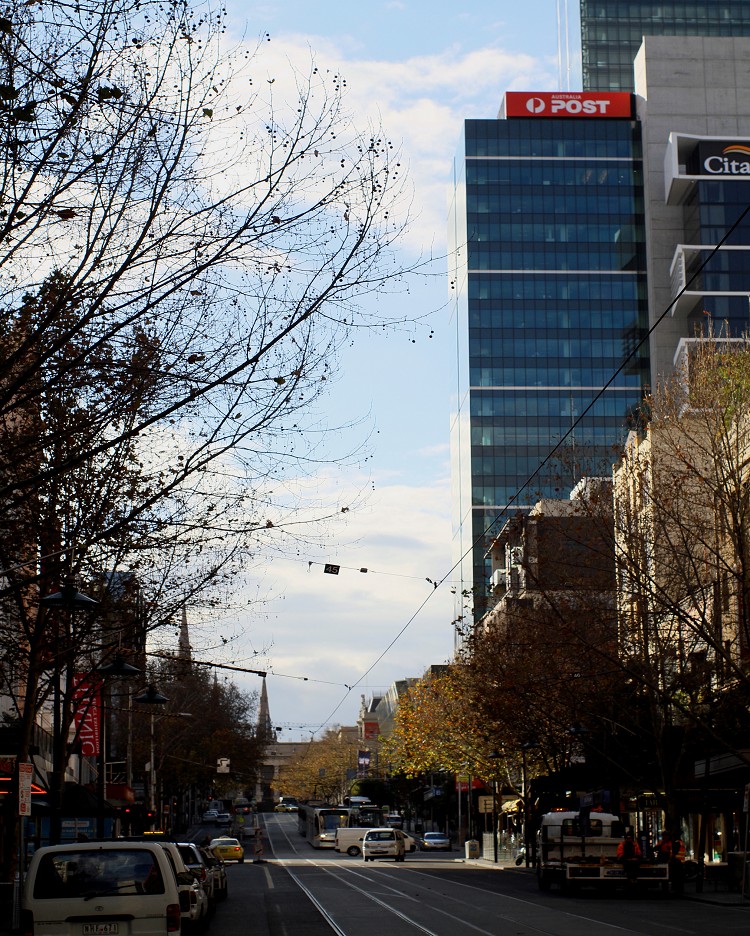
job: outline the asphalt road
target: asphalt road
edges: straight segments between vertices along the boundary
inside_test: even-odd
[[[229,867],[229,899],[219,906],[208,936],[355,936],[575,936],[731,936],[750,933],[750,906],[722,906],[654,894],[643,897],[601,896],[594,891],[570,898],[554,891],[540,894],[534,876],[523,869],[490,867],[482,863],[466,862],[458,852],[436,854],[414,853],[398,864],[392,860],[367,863],[329,850],[315,850],[298,834],[295,815],[265,815],[264,856],[256,863],[251,852],[245,864]]]

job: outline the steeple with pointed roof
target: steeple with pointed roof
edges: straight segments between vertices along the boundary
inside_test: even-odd
[[[260,700],[257,727],[257,734],[258,738],[267,743],[276,741],[276,737],[270,715],[269,703],[265,676],[263,676]]]

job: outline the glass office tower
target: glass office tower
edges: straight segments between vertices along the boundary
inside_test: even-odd
[[[466,121],[462,149],[456,159],[450,223],[456,267],[452,272],[458,368],[458,396],[452,429],[456,554],[463,557],[460,574],[464,589],[472,588],[475,617],[483,612],[491,572],[484,553],[507,519],[542,497],[565,498],[583,476],[610,476],[617,449],[635,420],[648,373],[647,346],[641,343],[647,327],[640,125],[632,119],[531,117]]]
[[[681,0],[580,0],[583,89],[633,91],[633,62],[644,35],[657,36],[750,36],[750,0],[705,0],[701,2]]]

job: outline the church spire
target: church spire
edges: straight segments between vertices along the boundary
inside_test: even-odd
[[[276,740],[276,736],[274,732],[270,715],[268,696],[265,675],[262,682],[257,728],[257,734],[259,738],[266,742],[272,742]]]
[[[179,635],[178,658],[188,663],[192,663],[192,649],[190,644],[186,608],[182,608],[182,618]]]

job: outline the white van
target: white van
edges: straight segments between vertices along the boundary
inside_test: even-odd
[[[388,828],[367,829],[362,840],[362,852],[365,862],[374,860],[381,857],[393,857],[397,863],[405,861],[406,845],[405,835],[402,831],[386,827]]]
[[[25,881],[21,917],[21,936],[164,936],[181,933],[181,913],[178,886],[172,866],[163,849],[155,843],[111,841],[74,843],[39,848],[32,858]]]

